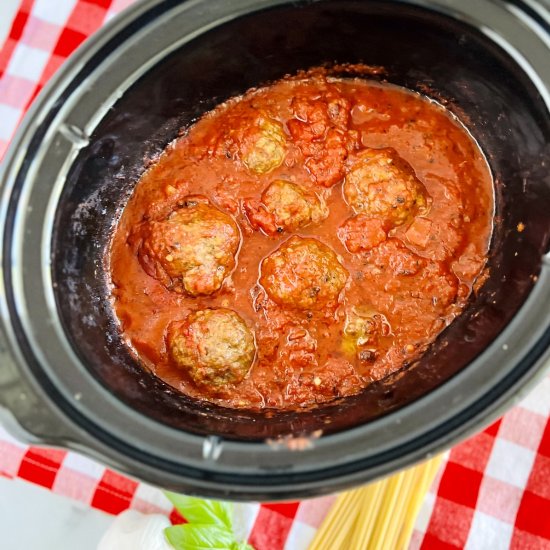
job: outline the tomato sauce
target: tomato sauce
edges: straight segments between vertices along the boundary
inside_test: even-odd
[[[461,313],[476,281],[484,270],[492,226],[494,201],[492,176],[482,151],[462,124],[442,106],[418,94],[396,86],[358,79],[339,79],[314,73],[284,79],[223,103],[186,130],[143,175],[122,214],[112,242],[110,258],[114,305],[123,336],[144,367],[188,396],[235,408],[303,408],[353,394],[419,359],[441,331]],[[183,284],[168,284],[147,266],[161,257],[152,252],[143,261],[145,232],[137,229],[154,220],[170,220],[175,210],[195,204],[197,198],[233,219],[225,233],[239,231],[239,244],[224,250],[235,255],[223,265],[214,252],[207,250],[212,265],[222,274],[210,291],[189,292]],[[235,311],[254,337],[253,360],[243,379],[216,385],[197,383],[192,370],[182,369],[169,351],[169,327],[173,322],[184,323],[193,312],[218,308]],[[202,227],[199,238],[205,243],[215,238]],[[319,282],[307,281],[319,272],[328,274]]]

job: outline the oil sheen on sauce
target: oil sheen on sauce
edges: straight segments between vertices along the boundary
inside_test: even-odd
[[[493,219],[493,181],[484,155],[463,125],[442,106],[418,94],[396,86],[359,79],[336,79],[318,73],[288,78],[232,99],[204,116],[171,144],[142,176],[119,221],[110,252],[113,302],[124,337],[145,368],[188,396],[235,408],[303,408],[353,394],[417,360],[445,327],[460,314],[474,286],[483,276]],[[170,275],[156,276],[155,255],[144,256],[144,223],[168,219],[181,209],[199,202],[214,207],[236,223],[223,238],[234,238],[235,260],[220,268],[223,280],[214,292],[204,293],[203,279],[191,294]],[[218,309],[235,311],[253,336],[253,351],[243,379],[225,378],[222,384],[198,382],[178,365],[170,351],[169,326],[175,322],[185,323],[195,312]],[[319,266],[308,269],[312,249],[319,251]],[[326,281],[306,280],[326,268]],[[267,259],[282,248],[279,264]],[[310,294],[296,293],[293,284],[310,290]]]

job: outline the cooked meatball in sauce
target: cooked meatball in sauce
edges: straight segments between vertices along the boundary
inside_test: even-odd
[[[184,371],[197,384],[208,388],[238,383],[242,381],[251,367],[255,353],[255,347],[253,334],[238,314],[231,310],[221,308],[194,311],[183,321],[175,321],[169,325],[167,335],[167,346],[173,363]]]
[[[315,239],[293,236],[276,250],[262,261],[260,268],[260,284],[265,290],[270,299],[281,306],[309,310],[335,306],[348,278],[348,272],[342,265],[334,252],[327,246]]]
[[[294,231],[311,223],[318,223],[326,218],[329,212],[322,198],[312,193],[308,193],[305,189],[294,183],[281,180],[276,180],[268,186],[259,199],[251,199],[243,201],[243,208],[252,227],[260,229],[270,236],[277,232]]]
[[[485,157],[462,123],[438,103],[400,87],[362,79],[334,78],[319,69],[249,91],[218,106],[186,130],[140,178],[115,230],[110,255],[113,301],[123,336],[143,366],[182,393],[226,407],[256,409],[302,409],[351,395],[418,360],[446,326],[461,313],[471,293],[483,283],[493,217],[493,182]]]
[[[227,214],[214,207],[201,197],[187,197],[182,203],[178,203],[165,219],[146,221],[136,227],[130,238],[130,242],[138,241],[138,257],[145,272],[158,280],[169,289],[178,292],[185,292],[192,296],[211,294],[218,290],[235,265],[235,258],[240,242],[240,233],[234,220]]]
[[[424,186],[417,178],[411,166],[397,155],[394,149],[386,148],[377,150],[369,149],[363,150],[359,154],[349,157],[347,163],[349,167],[343,185],[344,195],[348,203],[355,212],[364,212],[370,219],[377,219],[391,227],[401,225],[421,212],[427,212],[430,199]]]

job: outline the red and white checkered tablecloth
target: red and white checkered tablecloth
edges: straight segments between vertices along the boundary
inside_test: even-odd
[[[491,427],[451,450],[425,501],[415,528],[410,548],[436,550],[466,548],[473,550],[498,550],[502,549],[535,550],[550,549],[550,377],[546,377],[530,395]],[[0,159],[4,153],[22,116],[42,87],[70,53],[91,34],[134,0],[19,0],[20,4],[7,39],[0,52]],[[95,508],[114,514],[130,507],[141,511],[166,513],[175,523],[180,519],[160,490],[128,478],[76,453],[28,446],[16,440],[0,427],[0,474],[9,477],[19,477],[40,485],[54,492],[86,503]],[[307,501],[278,504],[238,504],[239,511],[248,527],[249,541],[258,550],[305,550],[335,498],[325,497]]]

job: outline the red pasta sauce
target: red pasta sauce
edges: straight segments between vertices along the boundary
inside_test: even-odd
[[[449,323],[461,313],[472,290],[483,278],[491,233],[494,205],[492,177],[484,155],[465,127],[440,104],[403,88],[366,80],[332,78],[317,72],[284,79],[223,103],[186,130],[142,176],[120,218],[109,253],[113,300],[123,336],[143,365],[167,383],[191,397],[235,408],[300,409],[350,395],[416,361]]]

